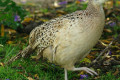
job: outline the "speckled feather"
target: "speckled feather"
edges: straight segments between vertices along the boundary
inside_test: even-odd
[[[49,46],[53,45],[54,39],[55,41],[56,35],[55,37],[56,33],[57,33],[61,30],[60,29],[67,27],[69,27],[75,24],[76,24],[75,21],[77,19],[81,19],[82,21],[83,15],[89,15],[85,13],[87,11],[79,11],[81,12],[77,11],[71,14],[68,14],[64,16],[57,18],[54,19],[49,21],[49,22],[44,23],[44,24],[39,26],[32,30],[31,34],[30,32],[29,45],[31,45],[33,49],[37,48],[41,48],[39,52],[39,53],[44,49]],[[82,32],[82,29],[81,30]]]
[[[89,7],[87,8],[89,9],[74,12],[70,14],[65,15],[61,17],[53,19],[48,22],[44,23],[44,24],[37,27],[33,30],[32,31],[30,34],[29,44],[32,48],[33,49],[37,49],[37,54],[40,54],[41,52],[42,51],[47,48],[47,47],[52,46],[54,47],[53,52],[56,51],[54,50],[56,46],[56,45],[53,44],[57,42],[57,41],[55,42],[57,34],[58,34],[60,30],[64,28],[65,29],[66,27],[66,29],[70,28],[68,29],[72,28],[70,29],[77,27],[73,25],[79,25],[79,32],[81,32],[81,33],[85,31],[88,28],[92,28],[92,25],[95,24],[96,24],[97,20],[96,18],[96,22],[94,18],[97,17],[98,17],[98,21],[100,17],[101,19],[102,14],[101,16],[101,13],[95,11],[98,10],[92,6]],[[64,33],[65,33],[69,34],[65,31]],[[55,53],[51,54],[53,55]],[[101,29],[103,28],[102,26]],[[63,38],[65,37],[64,35]],[[92,11],[91,9],[92,7]],[[77,33],[76,35],[78,35]]]
[[[98,5],[91,2],[94,0],[90,0],[88,4],[88,6],[86,10],[82,10],[74,12],[70,14],[65,15],[51,20],[37,27],[31,31],[29,39],[29,44],[27,48],[26,48],[21,52],[23,57],[28,54],[30,53],[27,53],[31,50],[36,50],[38,56],[43,56],[43,57],[48,59],[49,61],[59,65],[64,68],[68,70],[72,70],[74,68],[74,64],[79,60],[83,59],[90,51],[97,42],[99,39],[102,33],[104,25],[104,21],[105,17],[104,12],[101,5]]]

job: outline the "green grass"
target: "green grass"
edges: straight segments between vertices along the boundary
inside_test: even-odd
[[[11,64],[9,65],[4,66],[0,66],[0,79],[4,80],[8,79],[13,80],[28,80],[28,77],[30,77],[37,80],[60,80],[64,80],[64,70],[58,66],[55,65],[50,63],[45,60],[40,59],[39,61],[36,61],[29,58],[22,58],[18,60],[17,60]],[[19,53],[19,46],[6,45],[2,48],[0,48],[0,62],[4,62],[8,61],[10,57],[15,55],[18,51]],[[113,76],[111,72],[106,75],[103,74],[105,73],[101,73],[100,76],[101,77],[95,80],[120,80],[120,78],[117,79],[114,75]],[[81,77],[77,74],[80,72],[76,72],[68,71],[68,74],[69,80],[79,80],[80,78]],[[93,80],[94,76],[90,76],[89,74],[89,80]],[[36,76],[34,75],[38,75],[39,77],[39,79],[36,79]]]
[[[39,77],[39,80],[63,80],[64,78],[64,70],[58,66],[55,65],[50,63],[45,60],[40,59],[39,61],[35,61],[30,59],[31,58],[22,58],[18,60],[9,65],[4,66],[0,66],[0,79],[4,80],[3,79],[17,80],[15,79],[20,80],[27,80],[27,77],[31,77],[31,78],[35,79],[35,77],[36,73]],[[0,48],[0,57],[3,59],[0,59],[0,62],[5,62],[9,60],[10,58],[10,57],[14,56],[18,51],[19,53],[19,46],[16,46],[6,45],[2,48]],[[71,70],[68,74],[69,75],[69,79],[73,79],[71,78],[76,76],[76,72],[73,76]]]
[[[117,79],[114,75],[113,76],[111,72],[110,71],[107,75],[103,75],[100,77],[101,78],[96,80],[120,80],[120,78]]]
[[[25,80],[23,79],[27,80],[27,77],[31,77],[31,78],[35,79],[35,76],[33,75],[37,74],[39,76],[39,80],[54,80],[58,78],[60,80],[62,80],[64,75],[63,76],[63,72],[61,68],[60,71],[58,68],[58,71],[56,71],[57,69],[50,65],[49,67],[45,62],[44,64],[40,62],[37,62],[37,63],[33,61],[29,60],[21,60],[23,61],[17,60],[19,61],[14,62],[12,65],[3,67],[0,67],[0,72],[1,70],[0,74],[2,74],[0,77],[0,79],[4,79],[17,80],[15,79],[20,80],[18,79],[23,80]]]

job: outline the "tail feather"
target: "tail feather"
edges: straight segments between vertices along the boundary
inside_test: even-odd
[[[25,50],[20,51],[17,55],[13,57],[7,62],[4,64],[9,64],[18,59],[22,57],[24,57],[31,54],[33,51],[33,50],[30,45],[28,46],[24,49]]]
[[[33,52],[33,49],[30,45],[28,46],[21,52],[21,56],[23,57],[28,56]]]

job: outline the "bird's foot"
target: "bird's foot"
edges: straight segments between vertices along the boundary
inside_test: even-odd
[[[73,68],[73,71],[78,71],[83,70],[92,75],[98,75],[97,72],[94,71],[89,68],[85,67],[80,67],[82,68]]]

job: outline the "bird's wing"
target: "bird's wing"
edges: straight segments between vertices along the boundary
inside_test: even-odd
[[[44,48],[49,46],[52,45],[53,42],[55,38],[55,34],[65,25],[66,22],[67,21],[62,18],[56,18],[51,20],[47,22],[46,22],[43,24],[37,27],[31,31],[29,38],[29,43],[32,47],[34,50],[37,46],[38,47],[39,44],[39,47],[43,47]]]
[[[82,11],[77,12],[79,11],[69,14],[65,15],[61,17],[56,18],[44,23],[44,24],[41,25],[37,27],[31,31],[29,39],[29,43],[33,48],[34,50],[39,44],[39,47],[47,47],[51,45],[52,45],[53,42],[55,38],[55,34],[58,32],[63,28],[67,28],[75,25],[76,26],[80,26],[80,27],[79,31],[81,32],[85,31],[85,27],[82,27],[85,23],[84,24],[82,23],[84,19],[83,15],[85,15],[86,14]]]

